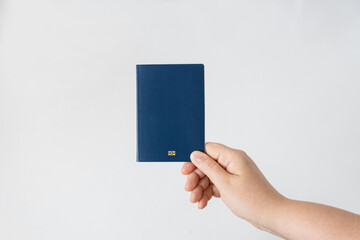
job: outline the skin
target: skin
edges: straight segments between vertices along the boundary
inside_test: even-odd
[[[212,197],[216,197],[221,198],[228,208],[237,216],[249,222],[256,227],[263,230],[286,239],[299,239],[303,240],[310,239],[360,239],[360,215],[336,208],[320,204],[289,199],[280,194],[267,180],[253,161],[247,155],[244,151],[233,149],[218,143],[206,143],[205,148],[205,153],[199,151],[195,151],[190,155],[191,162],[184,163],[181,170],[182,174],[187,175],[185,190],[191,192],[190,201],[197,204],[199,209],[205,208]]]

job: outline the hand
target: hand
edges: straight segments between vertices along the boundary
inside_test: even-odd
[[[191,192],[190,200],[194,203],[198,202],[198,208],[205,208],[212,196],[221,198],[234,214],[250,222],[260,228],[268,218],[267,217],[270,213],[281,202],[286,199],[276,191],[265,178],[256,165],[243,151],[230,148],[220,144],[214,143],[206,143],[205,148],[205,153],[198,151],[194,151],[190,156],[192,163],[188,162],[184,164],[181,170],[182,174],[188,175],[185,190]]]
[[[188,175],[185,190],[191,192],[190,201],[197,202],[200,209],[205,208],[208,202],[213,196],[221,198],[234,214],[248,221],[258,228],[287,239],[359,239],[360,233],[360,215],[325,205],[288,199],[277,192],[269,183],[253,161],[249,158],[245,152],[227,147],[223,145],[215,143],[207,143],[205,146],[205,153],[198,151],[194,151],[190,156],[192,163],[187,162],[183,166],[181,171],[184,175]]]

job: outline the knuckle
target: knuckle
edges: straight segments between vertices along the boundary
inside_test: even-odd
[[[209,169],[215,169],[217,164],[215,161],[211,160],[212,161],[208,161],[207,165]]]
[[[206,191],[204,192],[207,199],[208,200],[210,200],[212,196],[212,194],[208,191]]]
[[[237,148],[236,152],[238,156],[244,159],[248,157],[245,151],[241,150],[238,150]]]
[[[205,145],[205,151],[208,152],[206,151],[211,151],[211,149],[213,149],[215,143],[211,142],[206,142]]]

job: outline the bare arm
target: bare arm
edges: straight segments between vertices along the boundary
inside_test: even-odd
[[[336,208],[320,204],[308,202],[292,200],[285,200],[283,203],[266,224],[270,230],[286,239],[360,239],[360,216],[356,214]]]

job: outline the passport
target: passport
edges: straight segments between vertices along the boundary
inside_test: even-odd
[[[190,162],[190,153],[196,150],[204,151],[205,126],[204,91],[204,64],[146,64],[146,65],[136,65],[137,89],[137,162]]]

